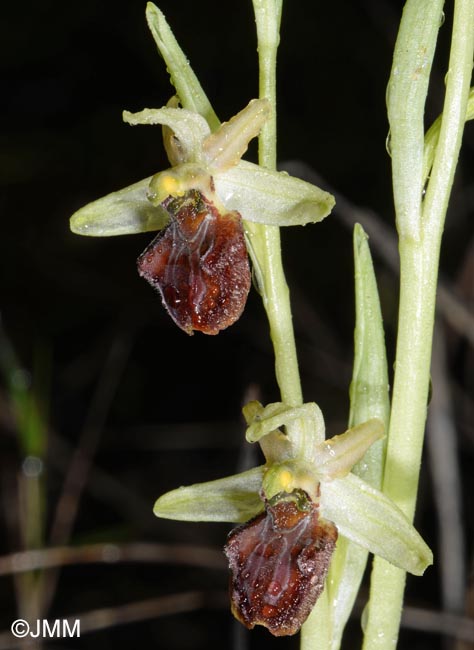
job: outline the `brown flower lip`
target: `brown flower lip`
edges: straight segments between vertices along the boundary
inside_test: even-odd
[[[161,295],[164,304],[175,323],[188,334],[198,331],[208,334],[215,334],[233,324],[242,314],[250,288],[251,278],[241,216],[237,211],[221,213],[214,203],[199,190],[193,189],[176,198],[169,197],[162,204],[170,216],[170,223],[152,242],[139,257],[137,262],[139,272]]]
[[[265,510],[254,518],[231,531],[224,550],[232,573],[230,584],[232,611],[235,617],[251,630],[256,625],[263,625],[275,636],[291,635],[297,633],[309,614],[322,591],[337,537],[337,530],[333,523],[320,518],[317,504],[311,501],[306,493],[298,489],[292,493],[280,493],[265,504]]]

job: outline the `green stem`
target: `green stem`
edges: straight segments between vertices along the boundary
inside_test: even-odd
[[[264,279],[263,300],[269,323],[275,358],[275,372],[281,395],[282,401],[291,406],[297,406],[303,403],[294,335],[288,287],[285,278],[281,259],[280,236],[279,227],[251,224],[248,229],[254,248],[259,251],[259,266]],[[254,241],[258,239],[259,247],[255,245]]]
[[[255,259],[255,267],[259,269],[262,296],[268,319],[275,356],[275,371],[283,402],[293,406],[303,404],[288,288],[285,278],[282,264],[279,228],[246,222],[246,230]],[[263,127],[259,140],[259,163],[270,169],[276,169],[276,61],[282,5],[282,0],[253,0],[257,27],[260,80],[259,96],[270,100],[272,107],[272,115]]]
[[[393,500],[412,521],[414,516],[428,395],[431,351],[440,245],[445,216],[462,137],[472,66],[474,43],[474,0],[457,0],[455,5],[451,52],[442,125],[431,176],[424,202],[409,228],[403,228],[403,215],[397,214],[400,238],[400,302],[395,377],[387,456],[383,487],[385,494]],[[403,600],[405,573],[376,558],[372,575],[370,612],[365,633],[364,650],[387,650],[396,646]]]
[[[279,228],[257,224],[247,224],[247,234],[256,258],[255,266],[258,271],[264,305],[267,313],[275,356],[275,371],[283,402],[293,406],[303,404],[288,288],[283,271]],[[259,140],[259,161],[261,165],[272,169],[276,169],[276,60],[282,4],[282,0],[253,0],[257,29],[260,78],[259,96],[268,98],[272,106],[272,115],[263,128]],[[330,640],[328,595],[326,589],[319,599],[311,615],[302,628],[301,643],[300,650],[327,650]],[[287,426],[288,435],[298,435],[298,422]]]

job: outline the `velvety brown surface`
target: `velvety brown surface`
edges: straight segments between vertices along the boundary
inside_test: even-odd
[[[322,590],[337,537],[337,530],[331,522],[320,519],[317,506],[308,500],[302,510],[295,501],[282,499],[273,505],[267,504],[265,512],[230,533],[225,549],[232,573],[231,584],[232,612],[239,620],[250,629],[257,625],[264,625],[274,635],[279,636],[295,634],[307,618]]]
[[[138,259],[138,271],[161,295],[165,306],[176,324],[190,335],[195,330],[208,334],[216,334],[236,321],[244,309],[250,287],[250,271],[241,218],[238,212],[221,213],[200,191],[191,190],[181,197],[167,200],[164,204],[170,215],[170,223],[153,241]]]

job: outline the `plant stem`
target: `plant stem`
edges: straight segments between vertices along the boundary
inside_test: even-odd
[[[285,278],[282,264],[279,228],[246,222],[246,230],[251,246],[257,258],[255,266],[260,270],[262,296],[268,319],[275,356],[275,370],[282,401],[292,406],[302,405],[302,397],[288,288]],[[272,114],[262,129],[259,141],[259,163],[270,169],[276,169],[276,61],[282,5],[282,0],[253,0],[257,27],[260,80],[259,97],[268,99],[272,106]]]
[[[472,66],[474,39],[474,2],[470,0],[457,0],[455,4],[450,63],[441,130],[432,172],[425,199],[409,228],[403,228],[403,216],[397,211],[397,221],[400,237],[400,299],[395,378],[387,456],[383,487],[385,494],[399,506],[411,521],[414,516],[426,415],[440,245],[445,216],[463,131]],[[372,575],[370,612],[365,634],[364,650],[387,649],[396,647],[404,592],[405,573],[376,557]],[[396,186],[396,167],[394,163],[394,191]]]
[[[247,224],[247,233],[256,256],[256,266],[259,271],[263,301],[267,313],[275,356],[275,368],[277,380],[280,389],[282,401],[292,406],[303,404],[288,288],[283,271],[279,228],[257,224]],[[282,0],[253,0],[257,27],[260,80],[259,96],[268,98],[272,106],[272,116],[264,126],[259,139],[259,164],[272,169],[276,169],[276,61],[282,5]],[[300,650],[328,650],[330,641],[328,590],[324,590],[311,614],[302,629]],[[297,434],[298,422],[287,426],[288,435]]]

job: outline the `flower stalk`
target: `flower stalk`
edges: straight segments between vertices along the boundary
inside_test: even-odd
[[[280,231],[278,227],[246,223],[247,236],[254,265],[259,270],[260,286],[263,302],[268,318],[275,357],[275,372],[281,395],[282,401],[292,406],[301,405],[303,401],[298,365],[291,310],[289,291],[285,278],[281,255]],[[253,0],[257,31],[259,64],[259,97],[268,99],[272,108],[270,118],[262,128],[259,137],[259,162],[261,166],[270,169],[276,169],[276,136],[276,66],[282,5],[282,0]]]

